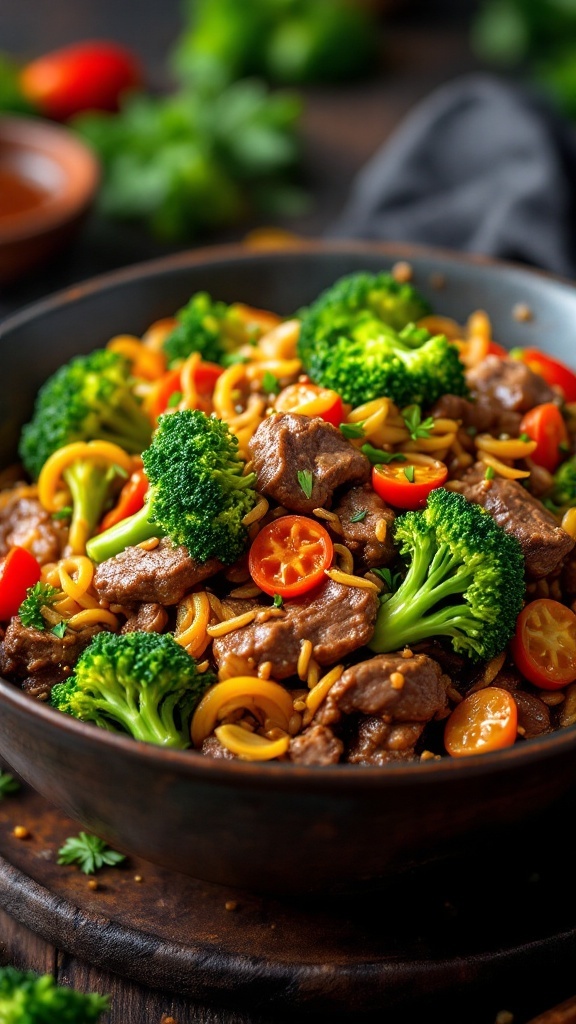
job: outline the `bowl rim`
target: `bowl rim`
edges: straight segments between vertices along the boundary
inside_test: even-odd
[[[16,153],[31,153],[41,155],[55,164],[64,175],[64,184],[55,191],[49,190],[42,202],[29,210],[4,216],[0,220],[0,247],[36,238],[69,222],[83,212],[95,195],[101,180],[101,164],[92,149],[68,127],[36,115],[22,116],[3,114],[0,118],[0,154],[4,144]]]
[[[264,788],[291,789],[297,781],[320,792],[336,789],[357,791],[409,785],[451,781],[494,774],[495,766],[502,771],[516,771],[535,761],[544,761],[576,750],[576,729],[569,726],[502,750],[459,758],[442,757],[425,761],[392,762],[383,766],[340,764],[325,766],[210,758],[190,749],[180,750],[137,741],[128,736],[112,733],[68,716],[31,697],[0,676],[0,706],[5,702],[18,712],[33,713],[40,723],[84,741],[90,746],[109,749],[146,763],[160,759],[162,768],[189,777],[197,777],[214,784],[238,783],[248,785],[255,781]],[[389,260],[438,259],[445,263],[492,267],[563,286],[574,292],[576,287],[570,280],[544,270],[486,256],[408,243],[301,239],[287,246],[255,247],[242,243],[205,246],[139,262],[92,277],[41,299],[0,321],[0,344],[5,335],[46,314],[105,290],[112,290],[137,279],[170,273],[174,270],[235,260],[259,262],[281,257],[329,254],[353,254],[380,255]]]

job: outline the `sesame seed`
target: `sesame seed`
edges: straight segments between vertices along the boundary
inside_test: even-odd
[[[30,838],[30,833],[27,827],[22,825],[18,825],[14,827],[13,832],[14,837],[21,840],[25,840]]]
[[[405,677],[400,671],[396,671],[390,674],[390,682],[393,689],[398,690],[402,689],[405,684]]]
[[[227,900],[225,903],[225,907],[226,911],[234,911],[238,908],[238,904],[236,900]]]

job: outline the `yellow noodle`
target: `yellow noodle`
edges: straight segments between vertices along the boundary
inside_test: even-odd
[[[267,513],[269,506],[268,501],[262,496],[260,496],[258,503],[254,506],[252,510],[243,517],[242,523],[245,527],[260,520]]]
[[[518,438],[503,439],[495,438],[489,434],[480,434],[475,437],[476,447],[480,450],[502,459],[519,459],[528,457],[533,453],[537,446],[537,442],[531,440],[525,441]]]
[[[94,566],[91,560],[85,556],[72,556],[61,560],[58,564],[58,573],[61,590],[70,598],[75,601],[83,608],[96,608],[100,606],[96,598],[87,593],[93,581]]]
[[[568,510],[563,516],[561,524],[562,528],[576,541],[576,506]]]
[[[294,359],[296,355],[296,348],[300,331],[300,320],[292,319],[282,322],[274,327],[260,338],[257,346],[252,351],[254,359]]]
[[[177,609],[176,628],[174,635],[176,642],[187,650],[190,655],[196,657],[202,654],[210,641],[207,630],[212,611],[208,595],[204,592],[190,594],[180,602]]]
[[[124,450],[117,445],[106,441],[97,440],[88,442],[74,442],[56,450],[48,459],[42,468],[38,481],[38,495],[40,503],[48,511],[53,512],[58,510],[58,504],[55,499],[58,488],[61,484],[62,473],[78,459],[91,459],[98,462],[117,466],[128,475],[132,472],[132,459]]]
[[[344,572],[336,568],[324,570],[326,575],[335,582],[345,585],[357,587],[361,589],[369,589],[378,592],[379,588],[372,582],[368,579]]]
[[[480,451],[480,461],[494,469],[497,474],[508,479],[520,479],[529,477],[530,473],[527,471],[519,470],[506,464],[500,460],[486,452]]]
[[[317,508],[313,510],[313,514],[318,518],[322,519],[329,523],[332,529],[337,533],[341,535],[343,532],[340,520],[337,514],[322,508]]]
[[[334,684],[341,676],[345,667],[341,664],[336,666],[323,676],[310,691],[306,697],[306,708],[303,718],[303,726],[308,725],[325,699],[328,693]]]
[[[312,689],[316,686],[320,675],[320,667],[316,661],[311,657],[306,674],[306,682],[308,687]]]
[[[207,633],[213,638],[222,636],[236,629],[238,629],[252,622],[255,618],[257,613],[255,609],[213,625],[207,627]]]
[[[304,680],[306,679],[309,663],[312,656],[313,648],[312,642],[308,639],[301,641],[301,648],[297,664],[297,673],[300,679]]]
[[[144,345],[149,348],[156,351],[161,350],[167,337],[176,327],[177,321],[175,317],[159,319],[151,324],[143,335],[141,340]]]
[[[334,551],[339,558],[338,561],[338,568],[348,574],[353,573],[354,563],[352,554],[348,548],[343,544],[335,543],[334,546]]]
[[[163,352],[144,345],[140,339],[130,335],[118,335],[111,339],[106,347],[110,350],[124,356],[131,364],[131,370],[134,376],[150,380],[158,379],[166,370],[167,365],[166,358]]]
[[[385,519],[381,518],[377,520],[374,531],[376,539],[379,543],[383,543],[385,541],[387,533],[387,523]]]
[[[268,359],[244,365],[246,379],[251,382],[256,381],[261,383],[262,379],[267,372],[273,374],[276,379],[291,378],[297,376],[301,371],[302,367],[299,359]]]
[[[182,393],[182,398],[177,407],[181,409],[196,409],[199,404],[199,397],[195,382],[196,371],[201,360],[200,352],[194,352],[190,354],[182,365],[180,377]]]
[[[263,596],[263,591],[255,584],[251,583],[247,583],[230,591],[228,596],[231,598],[246,598],[259,597]]]
[[[116,630],[119,624],[117,617],[107,610],[102,608],[87,608],[74,615],[68,620],[68,624],[71,628],[78,629],[87,626],[101,623],[110,626],[112,630]]]

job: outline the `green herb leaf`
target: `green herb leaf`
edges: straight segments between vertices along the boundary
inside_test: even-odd
[[[361,450],[367,457],[372,464],[388,464],[394,461],[402,462],[406,461],[406,457],[400,453],[393,453],[378,449],[367,443],[361,447]]]
[[[360,522],[364,520],[367,514],[368,509],[361,509],[352,516],[350,517],[349,522],[352,523]]]
[[[307,498],[310,499],[312,494],[314,481],[312,472],[309,470],[302,470],[297,472],[297,478],[301,488]]]
[[[21,787],[20,783],[9,773],[2,770],[0,770],[0,802],[5,796],[17,793]]]
[[[434,421],[433,417],[428,417],[422,421],[421,407],[416,404],[412,404],[402,410],[402,416],[412,439],[415,440],[422,438],[428,438],[434,426]]]
[[[73,511],[71,506],[66,506],[54,512],[53,511],[51,518],[55,520],[61,520],[70,519]]]
[[[475,437],[476,436],[478,432],[477,428],[473,426],[469,426],[466,430],[466,434],[471,437]]]
[[[51,630],[52,634],[61,639],[64,635],[66,631],[66,621],[62,620],[54,626]]]
[[[531,439],[527,433],[525,432],[524,432],[519,435],[519,440],[523,441],[524,442],[529,442]]]
[[[264,394],[278,394],[281,389],[279,382],[275,375],[269,371],[266,371],[263,376],[262,381],[262,386]]]
[[[181,401],[183,396],[181,391],[174,391],[169,397],[167,403],[167,408],[173,408],[177,406]]]
[[[406,478],[410,483],[414,483],[415,479],[415,469],[413,465],[409,465],[404,468],[404,474]]]
[[[125,860],[125,855],[110,848],[103,840],[96,836],[85,832],[80,832],[78,836],[68,837],[58,852],[58,864],[77,864],[84,874],[92,874],[105,865],[114,866]]]
[[[46,624],[42,614],[42,607],[50,608],[53,604],[59,592],[58,589],[42,582],[38,582],[33,586],[28,588],[26,592],[26,597],[19,607],[18,612],[21,621],[24,626],[41,630],[45,630]]]
[[[341,423],[339,427],[342,434],[349,439],[356,439],[364,437],[364,429],[363,422],[353,423]]]
[[[281,608],[283,605],[283,598],[280,594],[276,593],[273,597],[273,606],[276,608]]]
[[[495,475],[495,471],[493,467],[489,465],[486,469],[485,474],[485,479],[487,480],[491,480],[493,479]]]
[[[402,577],[400,572],[392,573],[390,568],[374,568],[370,571],[382,580],[387,585],[389,592],[394,592],[398,587]]]

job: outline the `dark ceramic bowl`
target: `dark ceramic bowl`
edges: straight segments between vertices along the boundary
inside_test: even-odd
[[[567,729],[490,755],[374,768],[341,765],[327,768],[212,760],[191,752],[175,752],[136,742],[76,721],[28,698],[15,686],[0,680],[0,755],[30,784],[79,823],[121,849],[198,878],[263,890],[289,891],[351,889],[388,880],[402,870],[457,853],[490,847],[492,857],[515,859],[529,844],[561,842],[572,816],[576,795],[576,729]],[[0,326],[0,451],[4,464],[13,456],[20,425],[29,414],[36,389],[45,377],[73,354],[103,345],[113,333],[141,333],[154,319],[174,313],[197,289],[207,289],[220,300],[239,300],[289,314],[343,274],[354,270],[389,268],[398,258],[411,260],[415,281],[438,311],[462,320],[473,310],[484,307],[491,315],[497,340],[509,346],[537,344],[570,361],[576,354],[576,290],[566,283],[514,266],[391,245],[311,244],[281,252],[251,252],[242,248],[205,250],[131,268],[84,284],[33,306]],[[521,323],[512,314],[517,303],[529,305],[533,320]],[[438,274],[445,280],[438,291]]]

